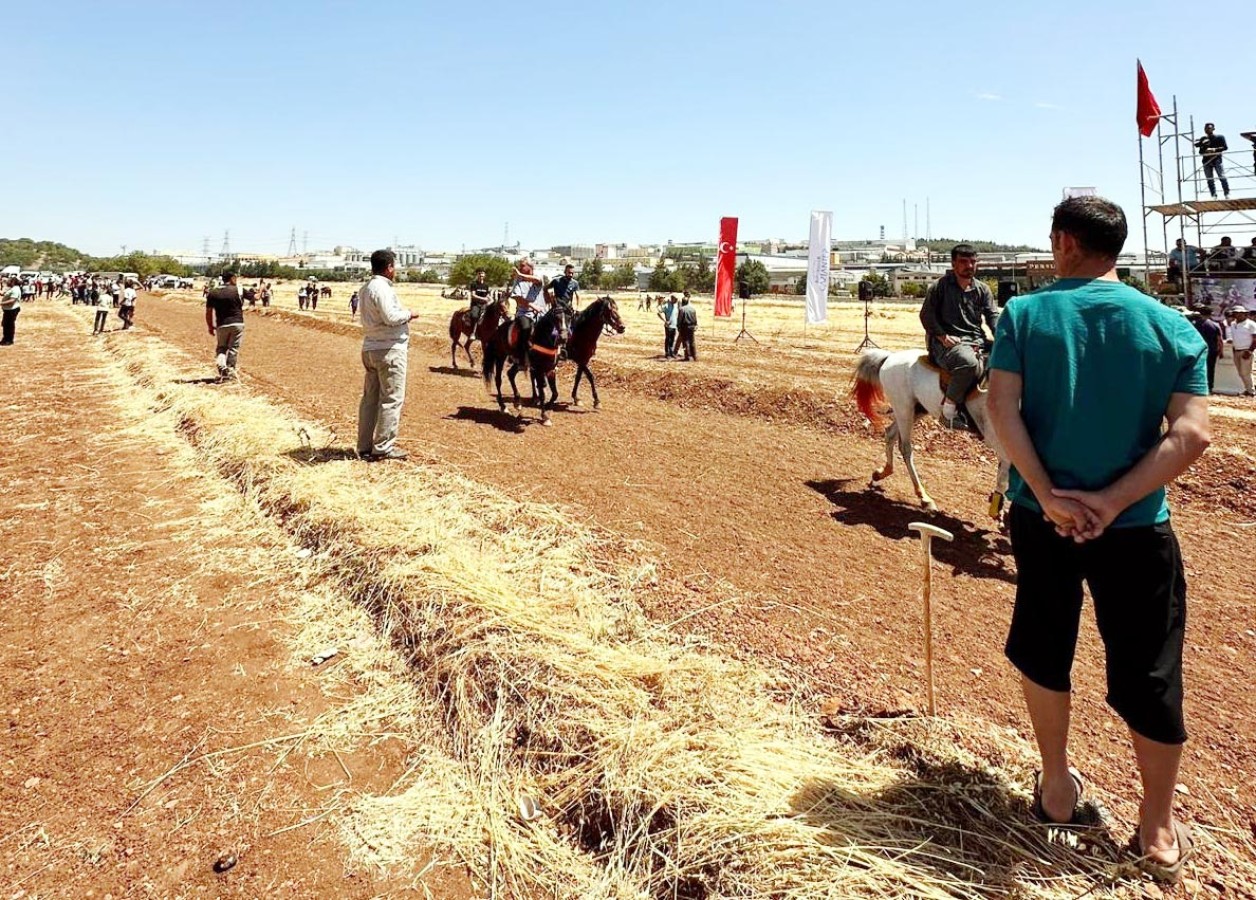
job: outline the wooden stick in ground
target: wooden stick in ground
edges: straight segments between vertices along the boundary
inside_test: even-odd
[[[924,523],[909,523],[908,529],[921,535],[924,560],[923,583],[923,607],[925,654],[925,666],[927,686],[927,710],[930,717],[935,716],[935,694],[934,689],[931,608],[931,541],[935,537],[948,541],[954,540],[952,534],[940,528]]]

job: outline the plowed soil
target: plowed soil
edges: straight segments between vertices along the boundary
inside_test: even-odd
[[[654,618],[787,667],[828,706],[870,712],[920,709],[924,703],[920,549],[906,525],[925,520],[953,532],[954,543],[935,543],[934,636],[939,714],[960,710],[1029,736],[1016,675],[1001,654],[1014,593],[1014,569],[1006,536],[985,511],[995,471],[993,456],[971,439],[919,424],[916,439],[918,467],[941,512],[921,511],[901,469],[879,489],[868,488],[869,474],[884,462],[882,443],[845,398],[863,319],[853,307],[836,310],[832,324],[803,334],[793,309],[763,307],[749,324],[759,342],[735,339],[740,322],[712,323],[703,307],[696,364],[663,361],[658,319],[625,306],[628,334],[605,338],[594,362],[602,407],[560,405],[551,428],[540,427],[536,410],[502,414],[473,374],[450,366],[447,317],[459,305],[427,293],[403,297],[422,313],[414,326],[400,445],[422,457],[435,457],[520,497],[555,503],[600,526],[647,541],[669,587],[647,599]],[[1187,562],[1191,609],[1187,657],[1187,716],[1192,735],[1182,775],[1180,807],[1188,821],[1224,829],[1238,842],[1256,837],[1256,744],[1252,740],[1256,701],[1256,619],[1251,611],[1256,578],[1250,559],[1256,543],[1256,419],[1241,399],[1217,404],[1213,450],[1170,493]],[[249,311],[240,363],[244,384],[334,428],[339,446],[353,447],[361,379],[360,334],[339,297],[311,315],[282,295],[275,308]],[[37,373],[0,424],[6,446],[44,447],[52,429],[75,456],[37,465],[22,451],[23,478],[41,477],[22,502],[41,503],[52,489],[92,492],[102,529],[118,528],[145,497],[175,504],[187,491],[149,459],[116,486],[81,441],[103,428],[110,411],[67,395],[36,357],[19,345],[18,371]],[[1101,798],[1128,827],[1137,819],[1137,782],[1124,726],[1104,704],[1103,651],[1088,613],[1075,669],[1073,756]],[[76,646],[125,646],[116,634],[95,642],[83,634],[48,652],[27,621],[48,602],[26,583],[23,604],[0,606],[9,667],[47,652],[74,679],[105,665],[106,649],[69,662]],[[212,348],[197,295],[144,296],[137,327],[212,364]],[[877,341],[894,349],[915,343],[915,309],[885,306],[870,319]],[[34,747],[57,729],[55,708],[45,723],[29,712],[46,688],[25,689],[10,731],[33,728],[23,747]],[[56,528],[21,514],[0,528],[6,546],[31,547],[21,539],[55,541]],[[59,359],[91,361],[85,316],[80,337],[58,336]],[[25,799],[11,781],[28,770],[5,753],[8,799]],[[96,561],[74,584],[78,592],[113,571]],[[276,659],[276,647],[233,650],[233,657]],[[128,714],[121,715],[105,743],[123,741]],[[573,371],[560,369],[560,396],[567,401]],[[103,754],[101,767],[134,769]],[[204,679],[226,677],[226,668],[203,672]],[[151,752],[151,739],[140,737],[137,752]]]
[[[522,419],[498,411],[477,377],[450,368],[445,323],[456,304],[430,297],[407,298],[422,312],[413,333],[401,445],[460,465],[469,475],[526,497],[561,504],[607,528],[648,539],[668,575],[686,588],[652,611],[655,616],[788,665],[840,707],[867,710],[919,708],[923,702],[920,590],[922,550],[907,529],[908,522],[925,520],[954,532],[955,543],[934,543],[941,577],[935,579],[936,671],[940,710],[962,710],[1029,735],[1016,676],[1001,653],[1013,599],[1014,571],[1007,539],[985,511],[995,469],[992,455],[974,441],[921,424],[916,441],[921,474],[942,511],[928,514],[917,507],[905,476],[897,473],[881,490],[868,488],[868,476],[883,460],[881,445],[845,398],[861,322],[855,310],[842,311],[826,334],[800,347],[792,333],[736,342],[728,322],[700,330],[698,363],[663,362],[656,319],[625,307],[628,335],[605,338],[593,366],[599,377],[602,408],[563,406],[546,429],[527,406]],[[1180,803],[1187,817],[1251,836],[1256,828],[1256,745],[1252,740],[1256,644],[1252,606],[1256,575],[1250,564],[1256,515],[1255,424],[1242,400],[1224,400],[1214,415],[1214,449],[1170,494],[1190,580],[1191,619],[1187,657],[1189,744]],[[343,312],[332,309],[311,316],[275,308],[250,314],[240,363],[247,384],[329,424],[352,447],[360,385],[359,334]],[[1120,818],[1135,821],[1136,778],[1124,727],[1105,705],[1102,649],[1088,613],[1075,670],[1075,759]],[[212,356],[196,297],[173,297],[146,303],[140,326],[191,352]],[[891,346],[911,346],[914,309],[887,308],[876,318]],[[714,605],[717,584],[736,590],[737,604]],[[567,400],[572,371],[561,371],[560,394]]]
[[[280,531],[241,531],[239,494],[212,476],[201,476],[177,440],[144,430],[144,411],[123,407],[124,389],[102,348],[87,337],[87,321],[61,307],[28,305],[19,321],[17,342],[0,359],[9,382],[0,423],[4,515],[0,519],[0,895],[8,899],[45,897],[373,897],[403,886],[350,863],[330,811],[355,790],[384,789],[405,771],[408,748],[393,739],[335,754],[302,752],[300,736],[331,703],[319,685],[327,673],[293,657],[290,612],[303,579],[302,565]],[[465,874],[435,868],[423,881],[438,897],[472,896]]]

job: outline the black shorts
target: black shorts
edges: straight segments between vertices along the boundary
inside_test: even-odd
[[[1170,524],[1110,529],[1097,539],[1080,545],[1059,536],[1041,514],[1015,503],[1010,514],[1010,536],[1017,567],[1016,603],[1005,651],[1008,658],[1029,680],[1052,691],[1070,692],[1070,679],[1083,599],[1083,582],[1090,587],[1098,628],[1106,650],[1107,702],[1135,733],[1164,744],[1181,744],[1187,739],[1183,716],[1182,654],[1186,621],[1186,584],[1179,545]]]

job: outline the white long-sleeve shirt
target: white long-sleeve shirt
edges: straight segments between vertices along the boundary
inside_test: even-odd
[[[390,280],[381,275],[374,275],[359,292],[359,310],[364,333],[363,350],[384,350],[408,343],[410,313],[400,302]]]

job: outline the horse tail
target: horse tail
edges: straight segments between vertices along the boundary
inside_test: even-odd
[[[858,407],[872,425],[879,427],[885,424],[885,418],[879,407],[885,404],[885,397],[880,376],[880,370],[891,354],[887,351],[879,349],[866,349],[860,355],[856,363],[852,393]]]
[[[460,319],[462,315],[462,311],[457,311],[452,314],[449,325],[449,333],[451,341],[456,341],[460,339],[462,332],[460,325]]]
[[[495,349],[493,339],[481,341],[482,361],[482,378],[486,391],[491,392],[492,388],[491,385],[495,354]]]

